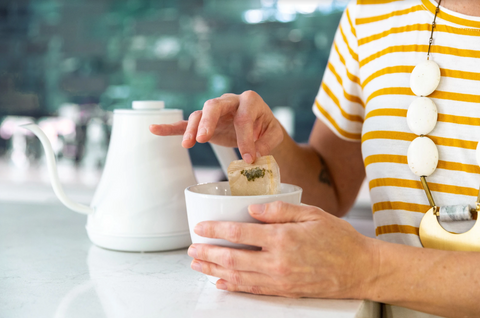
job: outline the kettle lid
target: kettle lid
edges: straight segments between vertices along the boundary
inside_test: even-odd
[[[133,109],[138,110],[160,110],[165,108],[165,104],[164,101],[133,101],[132,106]]]

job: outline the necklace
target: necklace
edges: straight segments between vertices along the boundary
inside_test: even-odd
[[[471,220],[480,210],[480,190],[474,210],[467,205],[447,206],[438,207],[435,203],[426,178],[435,171],[438,163],[438,150],[434,142],[427,136],[435,127],[438,116],[436,105],[428,96],[434,92],[440,83],[441,73],[438,64],[430,59],[430,52],[433,41],[433,35],[436,24],[436,18],[440,9],[441,0],[439,0],[432,25],[427,56],[427,60],[417,65],[412,72],[410,79],[410,85],[413,92],[417,97],[408,108],[407,115],[407,123],[410,130],[419,136],[413,140],[408,149],[407,158],[409,167],[414,174],[419,176],[424,190],[431,207],[425,214],[420,224],[419,231],[420,239],[423,247],[446,250],[471,251],[480,251],[480,222],[476,222],[474,226],[467,232],[458,234],[446,231],[440,224],[437,217],[442,221]],[[477,146],[476,155],[477,162],[480,166],[480,141]]]

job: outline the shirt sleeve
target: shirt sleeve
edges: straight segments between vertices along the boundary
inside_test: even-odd
[[[365,109],[361,83],[359,77],[359,61],[355,19],[356,1],[352,1],[344,12],[337,30],[331,50],[328,62],[321,85],[313,106],[313,111],[319,120],[323,122],[335,133],[341,138],[350,141],[360,141]]]

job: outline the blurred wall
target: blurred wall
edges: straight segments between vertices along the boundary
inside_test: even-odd
[[[182,108],[186,117],[194,110],[201,109],[205,101],[227,92],[240,93],[249,89],[257,91],[271,107],[287,106],[293,116],[292,134],[297,141],[306,141],[315,118],[311,110],[327,61],[334,34],[346,2],[336,0],[78,0],[0,0],[0,121],[8,116],[30,116],[37,118],[57,116],[64,105],[73,105],[92,114],[104,114],[118,108],[129,108],[133,100],[164,100],[168,108]],[[201,165],[217,164],[207,145],[194,146],[191,153],[194,164]],[[6,134],[0,142],[0,154],[7,155],[9,142]],[[108,126],[108,116],[98,115]],[[77,161],[81,159],[82,152],[76,155]]]

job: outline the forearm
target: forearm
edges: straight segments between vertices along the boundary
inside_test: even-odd
[[[332,214],[342,216],[349,211],[355,200],[365,176],[365,172],[361,152],[361,144],[340,139],[326,126],[321,121],[317,120],[313,128],[308,145],[298,145],[283,129],[284,135],[283,142],[272,151],[281,169],[282,182],[298,184],[303,188],[303,202],[319,207]]]
[[[370,261],[378,260],[378,267],[371,264],[367,268],[378,268],[371,276],[366,298],[379,302],[387,303],[446,317],[477,317],[480,312],[480,271],[477,266],[480,262],[480,253],[472,252],[456,252],[427,249],[377,241],[375,243],[378,257],[372,257]]]
[[[309,145],[305,144],[298,144],[284,131],[284,141],[271,152],[275,158],[280,168],[282,182],[298,185],[303,188],[302,202],[306,204],[317,206],[333,214],[338,210],[338,202],[334,187],[325,163],[318,153]]]

